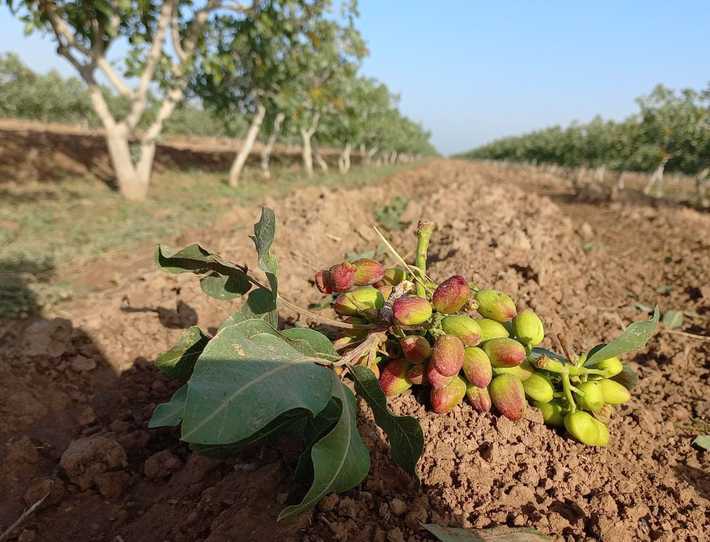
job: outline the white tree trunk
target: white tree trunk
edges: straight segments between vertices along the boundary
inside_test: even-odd
[[[707,195],[707,188],[708,180],[710,177],[710,168],[705,168],[697,174],[695,181],[696,187],[697,198],[699,205],[704,206],[706,205]]]
[[[329,167],[327,163],[321,155],[317,141],[313,141],[313,155],[317,164],[323,173],[328,173]]]
[[[261,158],[261,169],[262,175],[265,179],[269,179],[271,177],[270,168],[270,157],[274,146],[280,132],[281,125],[286,115],[280,111],[276,116],[273,123],[272,130],[265,145],[262,147]]]
[[[127,134],[123,128],[115,125],[111,128],[106,130],[106,140],[110,158],[113,166],[119,191],[126,199],[133,201],[143,201],[147,195],[149,182],[149,177],[144,177],[134,165],[131,155],[130,146]]]
[[[367,151],[367,153],[365,157],[365,164],[367,165],[371,164],[372,160],[379,150],[377,146],[376,146],[371,149]],[[381,164],[378,159],[377,165],[381,165]]]
[[[242,146],[236,156],[231,167],[229,175],[229,186],[234,187],[238,186],[239,179],[242,171],[255,142],[263,121],[266,111],[265,107],[261,104],[258,104],[256,112],[253,117],[243,142]]]
[[[339,170],[341,174],[345,174],[349,171],[351,164],[350,158],[351,154],[352,146],[349,141],[344,147],[339,157],[338,164]]]
[[[304,168],[308,177],[313,177],[313,156],[311,144],[311,140],[312,134],[307,130],[301,130],[302,144],[302,156]]]
[[[653,173],[650,178],[648,183],[644,189],[644,194],[649,194],[653,191],[654,195],[658,197],[662,197],[664,192],[663,186],[663,182],[664,170],[669,159],[668,157],[663,159],[657,168]]]

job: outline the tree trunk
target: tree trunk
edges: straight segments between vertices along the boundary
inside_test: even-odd
[[[698,202],[700,206],[705,206],[707,197],[707,187],[708,179],[710,176],[710,168],[705,168],[697,174],[695,181],[696,186],[697,198]]]
[[[272,130],[265,145],[263,146],[261,154],[261,167],[262,175],[265,179],[269,179],[271,177],[270,168],[270,157],[274,146],[280,131],[281,125],[286,115],[280,111],[276,116],[273,123]]]
[[[313,177],[313,156],[311,142],[312,133],[308,130],[301,129],[302,145],[302,156],[304,168],[308,177]]]
[[[651,176],[648,183],[644,189],[644,193],[649,194],[653,191],[656,197],[662,197],[664,192],[663,187],[663,180],[664,170],[667,163],[670,157],[665,157],[661,162],[657,168]]]
[[[327,163],[322,156],[319,149],[319,146],[315,140],[313,146],[313,155],[319,167],[323,173],[328,173],[329,167]]]
[[[344,147],[339,158],[338,162],[339,170],[341,174],[345,174],[349,171],[351,163],[350,156],[351,154],[352,146],[349,141]]]
[[[365,157],[365,161],[366,165],[369,165],[372,161],[373,158],[377,153],[379,149],[376,146],[371,149],[367,151],[367,153]],[[378,165],[380,165],[379,162]]]
[[[132,160],[128,138],[126,131],[117,126],[106,130],[106,140],[110,158],[114,169],[119,190],[122,195],[127,199],[133,201],[141,201],[145,199],[147,195],[149,183],[149,176],[145,177],[142,172],[135,167]]]
[[[241,173],[254,144],[262,124],[266,111],[265,107],[259,103],[256,112],[251,122],[242,145],[231,167],[229,175],[229,187],[237,187]]]

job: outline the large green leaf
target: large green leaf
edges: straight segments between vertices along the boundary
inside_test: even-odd
[[[285,412],[302,408],[315,415],[325,407],[331,395],[331,371],[313,363],[314,359],[299,352],[286,342],[273,327],[261,319],[251,319],[222,328],[204,349],[196,364],[189,384],[182,428],[182,439],[190,443],[207,444],[234,443],[250,437]]]
[[[160,371],[169,377],[179,379],[187,379],[191,374],[196,361],[206,345],[209,339],[202,333],[198,326],[192,326],[185,331],[176,345],[159,356],[156,361],[156,365]]]
[[[357,407],[355,397],[351,390],[343,385],[333,371],[327,371],[331,375],[332,387],[332,395],[340,404],[341,410],[339,419],[334,428],[312,446],[311,454],[314,476],[312,485],[301,502],[287,507],[279,515],[279,520],[294,516],[312,508],[329,493],[340,493],[351,489],[360,483],[367,475],[370,465],[369,451],[362,440],[357,427]]]
[[[200,454],[212,457],[224,458],[232,456],[239,452],[248,446],[268,437],[292,431],[294,427],[301,426],[301,436],[305,426],[302,422],[310,417],[310,412],[298,408],[297,410],[286,412],[281,415],[263,428],[245,439],[234,443],[215,445],[191,444],[191,448]]]
[[[169,402],[160,404],[156,407],[150,420],[148,426],[149,428],[166,427],[173,427],[179,425],[182,419],[187,393],[187,385],[183,385],[174,393]]]
[[[332,430],[340,418],[341,414],[341,406],[339,401],[332,396],[326,408],[315,417],[307,421],[304,433],[304,449],[299,457],[294,476],[294,481],[300,484],[311,483],[314,477],[313,464],[311,454],[312,446],[326,434]],[[303,496],[302,492],[299,497],[295,502],[299,502]],[[292,495],[289,495],[289,501],[292,502]],[[295,487],[294,490],[297,491],[301,488]]]
[[[275,256],[271,255],[270,250],[275,236],[276,224],[275,214],[271,208],[263,207],[259,222],[254,225],[254,236],[252,236],[258,255],[259,266],[266,274],[275,300],[278,292],[277,284],[278,266]]]
[[[585,366],[592,367],[606,359],[636,350],[644,346],[656,330],[660,315],[659,307],[656,307],[652,318],[646,321],[635,322],[629,325],[622,333],[622,334],[609,343],[604,345],[600,345],[592,349],[585,363]]]
[[[424,442],[422,429],[417,419],[409,416],[394,416],[387,407],[387,401],[373,372],[365,366],[353,366],[350,371],[355,383],[357,393],[364,398],[372,410],[377,424],[385,431],[389,438],[392,457],[395,463],[413,476],[417,478],[416,469],[417,463],[422,453]]]
[[[202,276],[200,283],[202,289],[206,294],[218,299],[232,299],[248,292],[252,285],[244,271],[233,264],[224,261],[217,255],[210,252],[197,244],[192,244],[176,252],[172,252],[166,247],[159,245],[156,250],[156,262],[161,269],[172,274],[191,272]]]
[[[323,334],[311,328],[289,328],[280,333],[284,336],[293,347],[303,353],[310,356],[323,358],[334,362],[340,358],[331,341]]]
[[[551,538],[531,528],[520,528],[498,527],[486,529],[469,529],[446,527],[433,524],[425,524],[422,526],[442,542],[540,542],[553,540]]]

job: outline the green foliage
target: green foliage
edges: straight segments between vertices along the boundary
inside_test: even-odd
[[[638,98],[639,112],[620,122],[606,121],[598,117],[586,124],[573,123],[566,128],[555,126],[518,136],[503,138],[463,154],[462,158],[504,160],[535,163],[553,163],[568,167],[595,167],[604,166],[618,170],[652,171],[664,162],[666,170],[694,174],[710,166],[710,86],[702,92],[684,88],[679,93],[658,84],[649,95]]]
[[[660,310],[656,307],[653,315],[649,320],[632,323],[624,330],[622,334],[609,343],[595,346],[588,354],[585,364],[586,367],[593,367],[603,360],[624,354],[640,348],[645,345],[652,335],[655,333],[660,316]]]
[[[381,208],[374,211],[375,218],[386,230],[394,231],[403,229],[406,225],[401,219],[401,218],[409,203],[409,199],[401,196],[397,196]]]
[[[710,435],[700,435],[694,439],[692,444],[697,447],[701,448],[707,451],[710,451]]]
[[[663,325],[671,329],[682,327],[684,319],[683,311],[674,310],[669,310],[664,313],[661,321]]]
[[[101,127],[101,123],[92,107],[90,98],[86,86],[80,79],[73,77],[64,77],[54,70],[44,74],[39,74],[33,71],[22,62],[19,56],[13,53],[0,54],[0,117],[33,120],[44,122],[83,124],[91,128]],[[224,136],[233,136],[241,133],[245,123],[242,116],[230,116],[230,121],[226,126],[219,116],[202,108],[199,102],[194,101],[181,104],[166,122],[164,132],[169,135]],[[112,113],[119,118],[127,114],[129,105],[126,99],[113,93],[108,87],[102,87],[103,94]],[[146,112],[139,127],[144,129],[155,117],[159,104],[151,94]]]
[[[157,407],[149,427],[181,426],[181,439],[198,452],[215,456],[230,455],[266,437],[286,433],[302,440],[304,447],[295,472],[295,479],[310,488],[303,494],[293,493],[279,520],[310,510],[328,493],[346,491],[361,483],[370,469],[370,457],[357,426],[357,404],[354,394],[329,365],[341,359],[327,337],[316,330],[299,328],[277,330],[278,263],[270,251],[276,232],[274,211],[265,208],[254,228],[253,238],[261,270],[267,275],[268,286],[250,287],[258,282],[244,266],[230,263],[196,244],[175,252],[158,247],[155,260],[163,270],[170,273],[192,272],[204,281],[206,277],[227,277],[244,284],[240,294],[249,294],[239,311],[227,318],[213,337],[205,338],[196,327],[188,331],[175,348],[160,357],[159,366],[165,373],[178,378],[188,377],[187,383],[174,394],[170,401]],[[414,418],[393,416],[386,407],[386,401],[372,372],[353,367],[356,391],[373,407],[376,421],[390,436],[395,461],[413,475],[423,448],[422,430]]]

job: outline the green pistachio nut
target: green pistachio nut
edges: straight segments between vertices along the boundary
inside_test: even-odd
[[[609,441],[609,434],[608,427],[604,423],[599,420],[595,418],[594,420],[597,427],[598,432],[598,436],[595,445],[603,447],[607,446]]]
[[[435,412],[440,414],[449,412],[462,401],[466,393],[466,385],[463,379],[458,376],[454,376],[452,380],[445,387],[439,388],[432,388],[430,395],[432,408]]]
[[[542,321],[532,309],[526,309],[518,313],[515,317],[512,322],[513,333],[519,341],[530,346],[537,346],[544,340],[544,330]]]
[[[631,397],[629,390],[621,384],[613,380],[604,379],[597,381],[599,383],[604,402],[613,405],[623,404],[629,401]]]
[[[619,374],[623,371],[623,365],[618,357],[612,357],[601,361],[593,367],[593,368],[604,372],[602,375],[605,378],[611,378]]]
[[[371,286],[365,286],[357,288],[351,292],[341,294],[336,299],[333,306],[334,310],[339,314],[343,316],[359,316],[357,315],[371,316],[375,315],[384,305],[384,299],[381,293],[375,288]]]
[[[478,312],[485,318],[491,319],[501,323],[512,320],[517,314],[516,306],[511,297],[500,291],[492,289],[483,289],[476,292],[476,300],[478,304]]]
[[[407,391],[413,384],[407,378],[407,372],[409,368],[409,364],[404,360],[390,360],[380,372],[379,383],[382,390],[387,397],[395,397]]]
[[[432,296],[432,304],[435,310],[444,314],[453,314],[458,312],[465,306],[469,299],[471,292],[467,282],[463,276],[455,275],[444,281],[437,287]]]
[[[413,363],[422,363],[431,357],[432,349],[430,343],[425,337],[418,335],[410,335],[400,339],[399,343],[405,359]]]
[[[459,338],[452,335],[440,335],[437,339],[432,350],[431,361],[434,368],[440,373],[445,376],[452,376],[457,374],[462,369],[465,355],[464,345]]]
[[[556,401],[541,403],[536,401],[533,405],[540,410],[543,416],[544,424],[555,427],[562,427],[564,424],[565,409],[561,404]]]
[[[579,442],[588,445],[596,445],[599,440],[599,429],[596,421],[593,416],[586,412],[578,410],[568,414],[564,417],[564,425],[568,433]]]
[[[533,374],[523,382],[523,385],[526,396],[538,403],[545,403],[549,402],[553,399],[554,391],[552,384],[546,376],[539,373]]]
[[[437,371],[434,367],[431,361],[427,363],[425,375],[425,381],[428,382],[431,387],[435,389],[442,388],[449,384],[453,380],[454,376],[446,376]]]
[[[387,268],[384,272],[383,281],[393,286],[395,286],[402,282],[406,277],[406,273],[402,268],[398,267]]]
[[[597,412],[603,408],[605,402],[600,381],[588,381],[577,385],[577,387],[581,393],[581,395],[577,395],[576,400],[577,404],[581,409],[593,412]]]
[[[489,387],[489,391],[492,402],[500,413],[506,417],[514,421],[521,419],[526,409],[527,403],[522,382],[516,376],[504,374],[494,377]]]
[[[496,338],[505,338],[509,337],[509,332],[504,325],[494,320],[487,318],[475,319],[478,324],[481,331],[481,343]]]
[[[354,279],[354,284],[359,286],[372,285],[382,280],[384,276],[384,268],[381,263],[371,259],[366,258],[362,258],[352,262],[352,264],[355,268]]]
[[[491,399],[487,387],[478,387],[473,384],[468,383],[466,387],[466,397],[469,402],[477,412],[482,413],[490,411],[491,407]]]
[[[466,315],[452,315],[444,317],[441,324],[442,330],[447,334],[458,337],[463,342],[465,346],[476,346],[481,341],[481,330],[476,320]]]
[[[394,319],[396,323],[406,326],[414,326],[422,324],[429,320],[432,315],[432,308],[429,302],[425,299],[421,297],[409,295],[405,295],[395,300],[392,307]]]
[[[514,367],[520,365],[526,358],[526,351],[524,346],[519,342],[510,338],[497,338],[485,342],[482,348],[488,356],[494,368],[503,367]]]
[[[519,366],[511,367],[501,367],[493,368],[493,372],[495,375],[502,374],[511,374],[518,377],[524,383],[531,375],[535,374],[535,369],[526,358]]]
[[[491,363],[487,355],[481,348],[475,347],[466,347],[464,353],[463,372],[468,382],[479,388],[484,388],[488,386],[492,379],[492,368]]]

